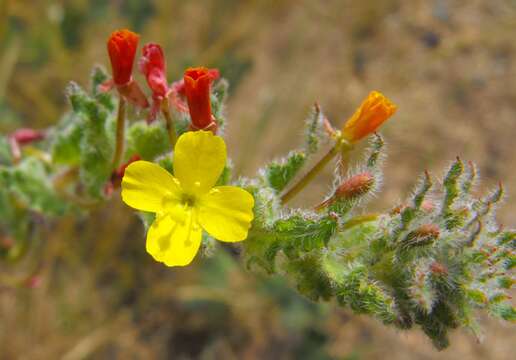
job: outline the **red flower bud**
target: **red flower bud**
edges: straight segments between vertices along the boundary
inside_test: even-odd
[[[107,46],[112,68],[113,78],[100,86],[100,91],[109,91],[114,85],[121,96],[136,105],[146,109],[149,105],[145,95],[137,84],[132,78],[132,70],[137,49],[139,36],[137,34],[125,29],[117,31],[113,32],[107,42]]]
[[[169,87],[166,78],[166,65],[163,51],[160,45],[152,43],[149,43],[144,46],[142,50],[143,55],[139,62],[140,71],[145,75],[147,82],[153,93],[153,96],[160,96],[164,98],[167,94]]]
[[[31,143],[37,141],[39,141],[45,138],[45,134],[44,132],[28,128],[17,129],[11,136],[18,144],[23,145]]]
[[[169,95],[169,88],[166,77],[166,65],[163,51],[160,45],[151,43],[144,45],[142,52],[143,54],[139,61],[139,68],[146,78],[148,85],[152,91],[153,104],[150,112],[148,121],[150,122],[154,120],[161,107],[162,102]]]
[[[212,70],[202,67],[198,67],[196,68],[190,68],[185,71],[184,80],[185,92],[192,122],[192,127],[194,130],[211,129],[216,126],[211,112],[210,93],[210,88],[212,81],[216,79],[219,75],[217,70]]]
[[[114,82],[118,86],[123,86],[130,82],[132,77],[132,70],[138,44],[139,37],[137,34],[126,29],[119,30],[112,33],[107,43],[108,52],[110,57]]]

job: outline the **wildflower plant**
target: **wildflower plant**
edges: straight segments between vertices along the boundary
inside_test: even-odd
[[[314,301],[329,302],[371,316],[400,329],[421,328],[439,350],[448,346],[448,332],[459,327],[466,327],[481,338],[481,330],[476,318],[478,309],[513,323],[516,317],[509,293],[514,283],[516,232],[496,223],[495,213],[505,194],[501,184],[483,196],[477,196],[477,170],[474,163],[455,158],[440,181],[426,171],[421,175],[407,199],[382,213],[370,213],[366,207],[368,200],[379,193],[385,154],[384,139],[375,131],[396,112],[396,106],[379,92],[371,92],[341,129],[334,129],[318,105],[306,119],[304,137],[299,147],[286,155],[263,166],[253,178],[237,177],[228,158],[222,132],[227,121],[223,110],[227,84],[216,70],[201,67],[186,69],[183,79],[167,84],[164,51],[156,44],[145,44],[138,64],[150,88],[152,105],[132,75],[139,36],[125,29],[112,34],[108,41],[108,51],[112,69],[112,77],[100,67],[94,67],[89,91],[72,82],[66,91],[71,108],[54,127],[43,131],[21,129],[0,139],[0,259],[14,264],[26,255],[31,246],[30,240],[42,216],[51,219],[67,214],[83,214],[110,201],[122,201],[139,212],[147,231],[145,250],[156,260],[168,266],[183,266],[191,263],[199,249],[212,251],[214,240],[237,243],[241,260],[249,271],[286,277],[299,293]],[[338,159],[332,191],[313,208],[293,208],[287,205],[334,159]],[[347,156],[359,141],[370,141],[362,161],[355,165],[347,165]],[[128,107],[135,107],[138,111],[129,113]]]

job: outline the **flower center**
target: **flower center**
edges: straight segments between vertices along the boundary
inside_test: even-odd
[[[187,206],[188,207],[194,207],[196,199],[194,195],[183,193],[181,196],[181,203]]]

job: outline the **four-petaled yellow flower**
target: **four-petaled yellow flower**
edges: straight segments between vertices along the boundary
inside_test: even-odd
[[[380,126],[384,122],[396,112],[397,108],[392,102],[381,93],[376,91],[372,91],[355,112],[347,121],[344,125],[342,132],[343,136],[351,142],[355,142],[376,131]]]
[[[200,247],[203,229],[214,238],[224,242],[235,242],[245,240],[253,218],[254,197],[248,192],[235,186],[215,186],[226,164],[226,146],[222,138],[206,131],[186,132],[179,138],[175,147],[173,159],[174,176],[156,164],[145,161],[137,161],[130,164],[125,171],[122,183],[122,198],[124,202],[135,209],[156,213],[156,217],[147,234],[146,249],[156,260],[170,266],[185,266],[191,262]]]

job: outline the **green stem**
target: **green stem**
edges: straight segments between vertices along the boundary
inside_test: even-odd
[[[174,149],[177,140],[177,136],[174,125],[173,120],[170,113],[169,107],[169,103],[168,98],[165,98],[165,100],[163,100],[161,110],[164,116],[166,125],[166,129],[168,134],[169,139],[172,149]]]
[[[329,151],[325,156],[316,163],[312,169],[305,174],[291,189],[281,196],[281,200],[282,204],[286,203],[294,197],[306,187],[324,168],[336,155],[343,151],[349,151],[350,147],[346,150],[343,147],[344,144],[342,142],[338,141]]]
[[[125,135],[125,116],[126,102],[124,98],[120,97],[119,101],[117,117],[116,140],[116,144],[114,156],[112,165],[113,169],[118,167],[122,157],[124,149]]]

